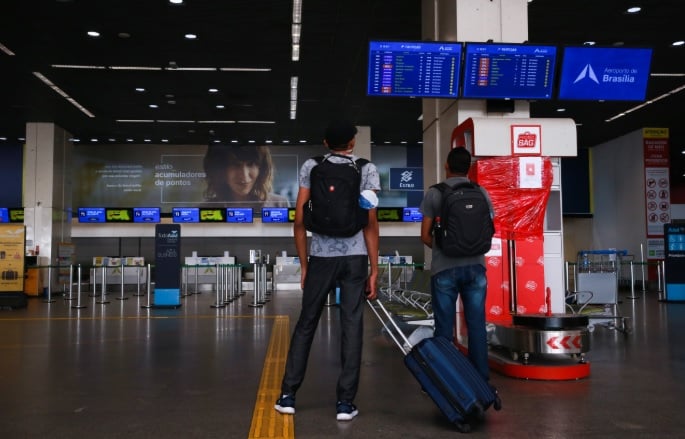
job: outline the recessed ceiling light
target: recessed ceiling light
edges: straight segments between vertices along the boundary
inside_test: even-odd
[[[158,108],[158,105],[156,104],[151,104],[150,103],[149,108]]]
[[[218,91],[218,89],[216,88],[212,88],[208,89],[208,92],[213,93],[217,93]]]
[[[192,33],[188,33],[183,36],[187,39],[192,40],[193,40],[198,38],[197,34]]]
[[[557,108],[556,111],[559,112],[564,112],[567,110],[564,108]]]
[[[681,40],[677,41],[676,41],[672,43],[672,46],[681,46],[685,45],[685,41]]]
[[[217,107],[215,108],[220,109],[224,109],[225,107],[225,106],[220,104],[215,106]]]
[[[100,35],[100,33],[96,31],[88,31],[87,34],[88,36],[93,37],[99,37]]]
[[[116,35],[120,38],[123,39],[127,39],[131,37],[131,34],[127,32],[120,32]]]
[[[641,11],[641,7],[635,6],[636,7],[632,7],[628,8],[626,12],[632,14],[637,13]]]
[[[587,41],[582,44],[584,45],[593,46],[597,43],[594,41]]]
[[[145,88],[139,87],[138,87],[134,89],[136,90],[134,91],[141,92],[145,92]]]
[[[183,4],[183,0],[169,0],[169,3],[176,5]]]

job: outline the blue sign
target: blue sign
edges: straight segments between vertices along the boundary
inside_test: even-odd
[[[252,208],[226,208],[226,221],[229,223],[253,223],[253,213]]]
[[[423,191],[423,169],[416,167],[409,167],[407,168],[390,168],[390,190],[415,191]]]
[[[105,223],[105,208],[89,207],[84,208],[79,206],[78,211],[78,223]]]
[[[289,222],[289,208],[274,208],[270,207],[268,208],[262,208],[262,223],[285,223]]]
[[[572,100],[644,101],[646,94],[647,84],[649,79],[652,49],[646,48],[612,48],[590,47],[566,47],[564,51],[564,55],[561,68],[558,99]]]

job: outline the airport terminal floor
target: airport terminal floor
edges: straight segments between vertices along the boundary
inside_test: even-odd
[[[64,296],[57,296],[52,304],[31,297],[27,309],[0,309],[0,435],[4,438],[264,438],[445,438],[461,436],[443,417],[431,400],[423,394],[402,361],[401,354],[384,332],[373,313],[367,308],[361,381],[356,403],[361,413],[349,423],[335,420],[335,386],[339,364],[338,307],[326,307],[312,349],[307,377],[297,396],[297,413],[291,417],[274,412],[290,334],[297,318],[301,293],[297,290],[273,291],[264,307],[252,307],[251,291],[223,308],[211,308],[216,296],[209,292],[184,296],[178,309],[147,309],[147,296],[106,294],[106,304],[84,292],[80,310]],[[591,334],[591,347],[587,357],[592,369],[589,378],[570,381],[549,381],[516,379],[493,373],[492,383],[498,387],[504,405],[501,411],[488,410],[485,421],[468,434],[474,438],[683,438],[685,407],[685,304],[659,302],[657,292],[647,292],[634,299],[621,292],[620,312],[632,320],[633,331],[629,335],[598,325]]]

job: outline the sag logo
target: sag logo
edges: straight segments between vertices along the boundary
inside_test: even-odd
[[[574,84],[586,78],[587,78],[598,84],[599,84],[599,81],[591,65],[587,64],[582,70],[575,80],[574,79]]]

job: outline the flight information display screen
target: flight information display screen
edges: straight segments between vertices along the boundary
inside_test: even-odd
[[[262,223],[285,223],[289,222],[289,208],[262,208]]]
[[[199,212],[199,208],[193,208],[173,207],[172,210],[172,219],[174,223],[195,223],[199,222],[200,216]]]
[[[0,223],[5,223],[9,222],[9,209],[7,208],[0,208]]]
[[[460,64],[462,48],[462,43],[432,42],[406,42],[370,41],[369,49],[367,95],[372,96],[389,96],[443,98],[458,98]]]
[[[78,210],[78,223],[104,223],[106,219],[105,212],[105,208],[93,207],[79,207]]]
[[[136,223],[160,223],[160,208],[156,207],[137,207],[133,209],[133,221]]]
[[[403,222],[422,222],[423,216],[418,207],[404,207],[403,210],[403,214],[402,218]]]
[[[466,43],[465,48],[464,75],[462,97],[467,98],[492,99],[551,99],[553,95],[554,76],[557,52],[556,46],[546,46],[522,44],[488,43]]]
[[[229,223],[253,223],[253,212],[252,208],[226,208],[226,221]]]

